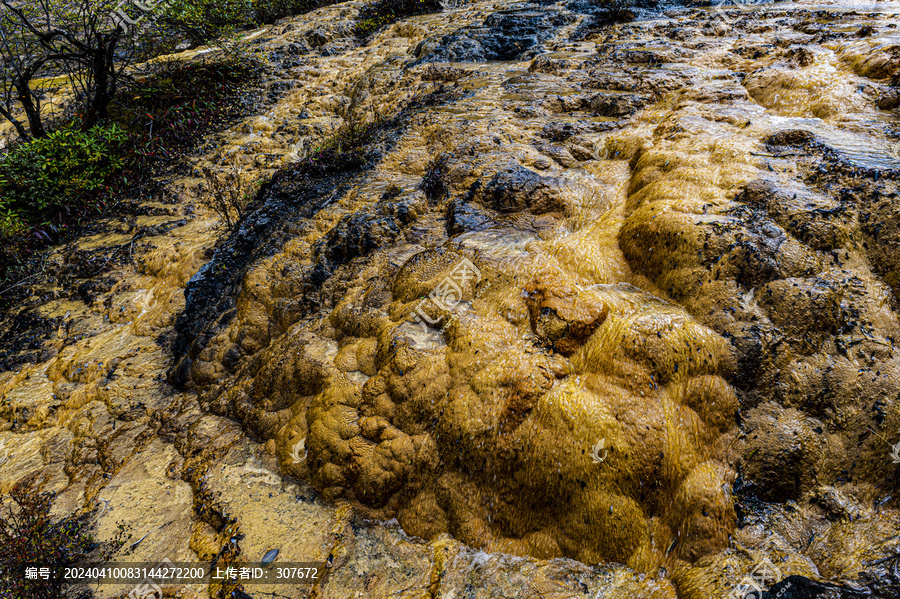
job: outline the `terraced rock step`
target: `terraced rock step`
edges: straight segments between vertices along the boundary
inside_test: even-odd
[[[278,23],[249,43],[267,55],[284,95],[266,111],[219,135],[193,166],[233,164],[270,180],[234,231],[217,240],[213,215],[187,209],[202,191],[190,176],[169,185],[179,200],[171,226],[148,230],[136,260],[83,285],[77,296],[41,307],[61,321],[40,362],[0,375],[0,459],[0,491],[29,474],[42,473],[60,514],[93,510],[101,538],[124,519],[141,538],[129,560],[259,559],[277,547],[280,561],[327,561],[328,574],[314,587],[243,588],[250,597],[489,597],[718,598],[749,592],[780,598],[899,597],[897,466],[889,455],[900,431],[900,366],[893,352],[898,338],[898,115],[893,100],[899,75],[895,6],[816,6],[630,7],[642,19],[620,24],[614,7],[566,3],[471,3],[395,22],[364,41],[352,33],[361,3],[349,1]],[[302,159],[342,125],[375,119],[381,124],[334,164]],[[180,597],[206,597],[217,589],[184,588]],[[73,257],[56,253],[61,270]]]

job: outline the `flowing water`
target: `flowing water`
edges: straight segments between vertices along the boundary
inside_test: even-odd
[[[360,2],[347,2],[278,23],[247,41],[271,58],[269,78],[287,91],[272,105],[212,139],[194,167],[235,165],[256,177],[269,179],[350,118],[390,117],[413,98],[444,88],[435,101],[407,108],[377,145],[378,157],[371,169],[307,179],[287,169],[261,192],[261,205],[220,245],[218,222],[195,201],[204,191],[192,175],[170,182],[162,198],[147,198],[144,217],[50,252],[46,261],[57,282],[35,287],[28,308],[56,325],[28,362],[0,375],[0,492],[38,472],[58,515],[91,511],[99,538],[110,538],[124,521],[138,541],[124,561],[198,561],[226,555],[256,562],[274,548],[284,562],[327,562],[327,575],[314,586],[245,586],[250,597],[568,597],[725,598],[765,561],[793,581],[781,597],[801,597],[810,579],[891,597],[899,594],[896,442],[900,444],[900,356],[892,355],[898,337],[900,128],[893,77],[900,75],[896,4],[809,3],[673,9],[630,23],[600,28],[575,4],[449,3],[442,13],[401,19],[362,44],[351,33]],[[102,273],[78,268],[87,256],[106,256]],[[191,586],[178,597],[208,597],[216,588]],[[125,597],[131,589],[103,586],[96,596]]]

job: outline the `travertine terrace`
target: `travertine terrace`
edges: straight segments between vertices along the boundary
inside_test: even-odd
[[[0,375],[0,491],[39,471],[60,515],[92,510],[101,538],[124,520],[141,540],[128,560],[209,560],[230,543],[242,559],[257,560],[274,547],[286,561],[329,561],[328,575],[315,587],[246,588],[252,598],[276,591],[287,597],[569,597],[706,599],[724,597],[763,559],[790,575],[885,597],[900,597],[899,556],[898,467],[889,454],[900,438],[900,206],[900,35],[899,5],[792,4],[647,9],[633,22],[604,26],[581,4],[472,2],[392,24],[363,41],[351,31],[361,3],[348,1],[277,23],[247,40],[266,56],[278,100],[213,140],[192,166],[233,164],[270,181],[237,229],[218,242],[214,216],[195,206],[199,180],[191,176],[169,182],[165,201],[147,199],[149,233],[133,244],[133,230],[88,238],[48,254],[59,273],[85,257],[127,249],[134,259],[109,270],[95,295],[36,289],[30,310],[59,324],[30,361]],[[371,146],[371,166],[349,172],[309,175],[290,166],[346,119],[389,120]],[[179,597],[207,597],[209,588],[186,588]],[[104,586],[99,596],[128,592]]]

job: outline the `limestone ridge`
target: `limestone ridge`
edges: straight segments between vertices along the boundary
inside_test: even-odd
[[[546,558],[563,556],[589,563],[612,560],[649,573],[666,566],[684,597],[703,597],[714,585],[703,577],[726,563],[745,564],[733,541],[754,545],[749,526],[763,519],[756,502],[802,501],[814,513],[826,486],[841,485],[858,501],[874,501],[892,471],[874,435],[857,444],[860,431],[889,429],[898,419],[892,349],[897,304],[890,287],[892,209],[877,199],[895,194],[896,172],[859,165],[815,133],[792,135],[767,113],[790,110],[754,82],[781,72],[776,49],[768,75],[722,76],[709,68],[743,64],[746,42],[717,33],[722,14],[675,12],[676,20],[627,25],[585,57],[565,35],[593,39],[567,15],[532,9],[495,14],[477,25],[424,38],[412,51],[408,69],[437,68],[440,60],[469,61],[484,70],[470,97],[410,122],[374,168],[339,194],[342,207],[322,236],[251,265],[237,296],[235,313],[202,340],[188,374],[208,410],[240,420],[256,439],[273,444],[285,472],[311,481],[327,500],[347,499],[373,517],[396,518],[407,532],[431,540],[446,532],[473,546]],[[495,76],[489,61],[563,47],[573,54],[540,55],[513,76]],[[464,259],[478,267],[481,279],[453,287],[452,302],[440,295]],[[786,573],[809,575],[807,556],[794,551],[780,558]],[[441,165],[434,176],[408,162],[424,150]],[[817,61],[787,48],[784,57],[814,70]],[[282,306],[312,298],[311,310],[289,316]],[[841,96],[808,110],[840,114]],[[376,182],[404,181],[398,192],[378,195]],[[291,263],[305,264],[305,275],[284,286]],[[873,513],[853,536],[885,524]],[[439,175],[441,194],[429,193],[424,179]],[[779,161],[805,148],[792,172]],[[290,456],[299,439],[309,451],[301,462]],[[447,69],[445,76],[465,86],[465,74]],[[685,28],[710,39],[693,45]],[[591,459],[602,439],[605,459]],[[764,171],[757,154],[773,160]],[[756,27],[747,16],[736,27]]]
[[[898,597],[897,467],[890,455],[900,429],[900,376],[895,355],[898,321],[897,207],[896,26],[892,15],[836,6],[668,7],[642,20],[611,24],[614,6],[536,3],[511,6],[477,2],[391,23],[365,40],[352,33],[361,3],[347,2],[275,24],[253,42],[292,85],[273,108],[224,133],[200,164],[227,162],[270,179],[234,232],[216,243],[212,216],[200,210],[134,248],[137,265],[78,301],[47,306],[67,319],[44,362],[0,375],[0,486],[39,472],[63,513],[104,505],[97,518],[101,536],[124,514],[139,530],[138,558],[211,559],[218,555],[320,560],[332,566],[315,589],[277,589],[291,597],[508,596],[703,599],[734,596],[749,579],[764,598]],[[381,123],[374,136],[334,163],[308,162],[331,136],[352,122]],[[193,190],[188,179],[178,195],[189,205]]]

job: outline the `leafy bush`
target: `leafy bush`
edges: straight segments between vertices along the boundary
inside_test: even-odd
[[[185,62],[177,61],[159,63],[151,75],[131,84],[120,92],[117,103],[111,109],[112,118],[131,138],[127,170],[133,180],[152,171],[155,164],[172,160],[194,146],[203,135],[225,126],[227,122],[243,113],[247,108],[241,104],[241,96],[260,79],[262,64],[252,56],[238,52],[233,52],[224,56],[200,61]]]
[[[366,6],[360,13],[360,18],[355,28],[356,34],[363,37],[373,33],[385,25],[392,23],[404,17],[438,12],[442,10],[442,6],[438,0],[379,0]]]
[[[199,45],[218,37],[232,33],[235,29],[252,21],[252,3],[247,0],[175,0],[167,4],[161,17],[161,21],[187,36],[193,44]]]
[[[258,23],[270,23],[282,17],[300,14],[314,9],[318,7],[334,3],[337,0],[253,0],[253,6],[255,21]]]
[[[307,12],[319,6],[333,3],[337,0],[173,0],[166,7],[161,19],[163,23],[183,34],[196,46],[217,38],[229,36],[239,29],[264,23],[270,23],[279,18]]]
[[[370,123],[365,123],[357,121],[349,121],[317,146],[313,147],[306,155],[293,166],[296,171],[319,176],[360,168],[366,164],[372,156],[368,145],[382,129],[382,123],[378,121]]]
[[[61,128],[42,137],[18,144],[0,159],[0,307],[4,308],[11,299],[6,293],[14,290],[20,281],[30,275],[28,261],[37,247],[56,240],[85,214],[99,212],[103,207],[108,188],[123,168],[122,148],[127,137],[118,126],[97,126],[83,132],[71,126]]]
[[[98,126],[85,132],[71,127],[64,127],[45,136],[16,146],[0,161],[0,230],[7,233],[21,231],[27,221],[36,224],[49,222],[58,212],[74,208],[97,207],[97,194],[124,165],[119,151],[128,137],[118,126]]]
[[[157,63],[152,72],[118,90],[115,102],[110,105],[108,124],[80,132],[74,122],[42,137],[13,146],[0,160],[0,307],[13,300],[4,293],[17,288],[18,282],[29,275],[28,259],[40,246],[63,238],[105,206],[108,199],[131,188],[152,185],[153,177],[196,145],[203,135],[221,128],[246,112],[245,92],[259,81],[262,64],[251,55],[236,51],[202,60]]]

